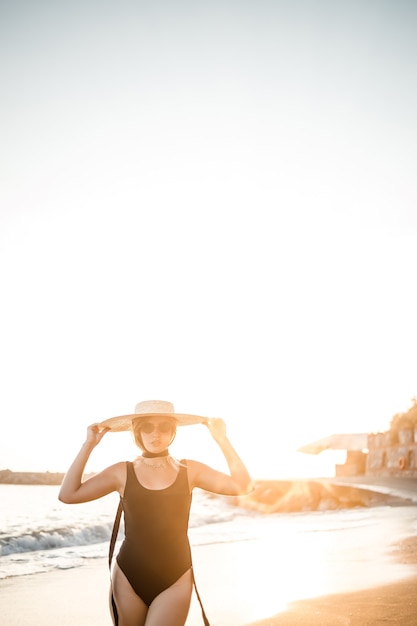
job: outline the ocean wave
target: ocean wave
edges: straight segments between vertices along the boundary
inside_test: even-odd
[[[34,530],[29,532],[25,531],[21,534],[5,535],[0,536],[0,556],[58,549],[79,546],[84,546],[106,542],[110,540],[113,525],[113,521],[82,526],[73,526]],[[191,517],[190,522],[190,530],[230,522],[234,518],[230,512],[208,511]],[[123,517],[118,536],[119,540],[123,533]]]
[[[106,556],[113,526],[117,505],[117,500],[104,499],[75,507],[68,507],[56,501],[56,492],[46,487],[39,495],[39,490],[34,487],[25,489],[25,498],[22,498],[21,486],[6,486],[10,489],[3,490],[3,513],[12,508],[16,511],[12,525],[8,517],[0,512],[0,578],[42,571],[50,567],[63,568],[80,566],[82,559]],[[232,534],[229,528],[234,527],[233,535],[237,536],[235,524],[242,516],[247,519],[257,514],[252,511],[245,511],[233,505],[226,499],[218,498],[197,490],[193,495],[189,526],[190,540],[199,544],[220,542],[230,540]],[[117,541],[122,540],[124,532],[123,516]],[[31,491],[36,491],[36,497],[31,499]],[[28,498],[32,506],[28,507]]]
[[[76,528],[72,527],[59,528],[46,530],[38,530],[19,535],[5,536],[0,537],[0,555],[3,556],[39,551],[53,550],[55,549],[101,543],[109,541],[111,535],[112,523],[105,523],[85,526]]]

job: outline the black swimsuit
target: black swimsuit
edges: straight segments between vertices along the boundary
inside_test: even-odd
[[[137,595],[149,606],[158,595],[178,580],[191,566],[191,555],[187,532],[191,498],[188,482],[187,468],[182,460],[175,482],[166,488],[158,490],[147,489],[138,482],[132,462],[127,462],[127,478],[124,496],[122,500],[125,520],[125,537],[116,560]]]

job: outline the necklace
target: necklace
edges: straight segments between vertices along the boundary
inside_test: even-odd
[[[164,457],[162,461],[160,463],[156,463],[148,462],[143,456],[137,457],[139,458],[137,459],[141,461],[141,463],[147,467],[154,469],[158,469],[163,468],[168,466],[169,460],[170,457]]]

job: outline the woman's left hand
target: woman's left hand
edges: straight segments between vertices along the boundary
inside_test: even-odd
[[[208,418],[204,423],[209,430],[212,436],[216,441],[220,441],[226,439],[226,425],[222,418]]]

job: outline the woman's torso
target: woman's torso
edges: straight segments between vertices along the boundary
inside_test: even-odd
[[[124,515],[125,537],[117,558],[118,564],[139,596],[147,602],[152,601],[151,596],[172,584],[191,567],[191,557],[187,531],[191,499],[186,466],[182,461],[175,479],[169,486],[161,489],[150,489],[143,486],[139,481],[132,463],[128,462],[125,490],[122,498]]]

